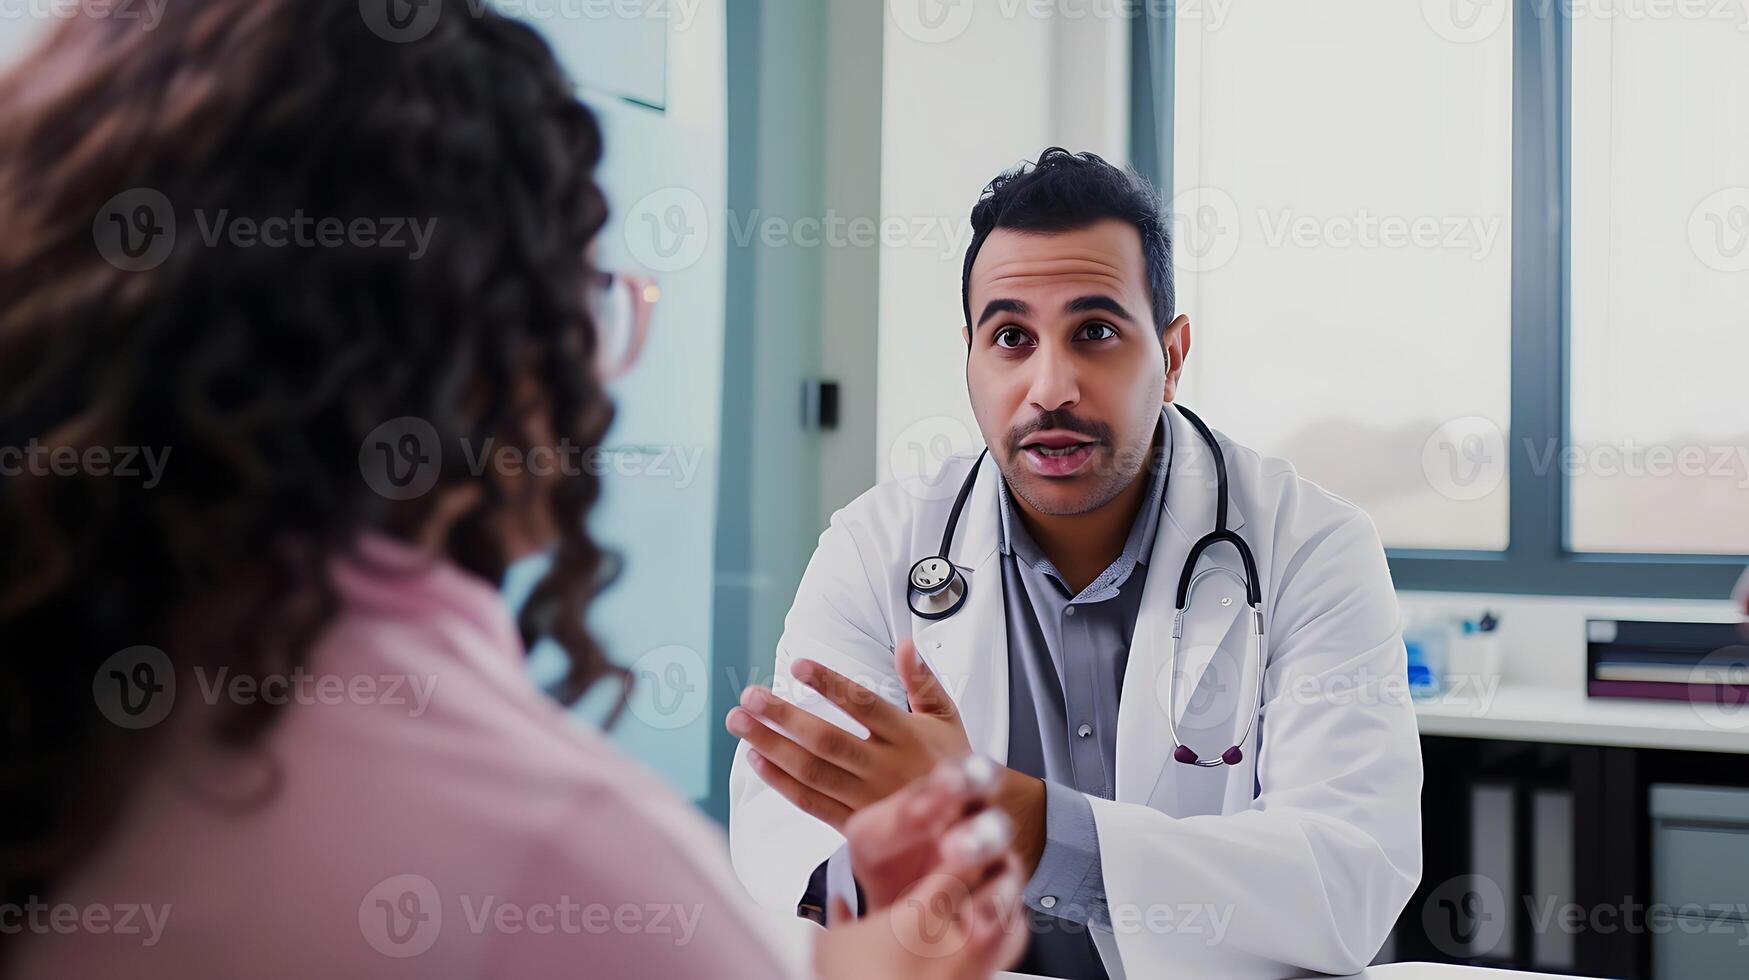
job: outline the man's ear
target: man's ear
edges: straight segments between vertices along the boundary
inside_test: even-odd
[[[1179,314],[1161,333],[1160,338],[1166,363],[1163,398],[1167,403],[1174,400],[1178,383],[1182,374],[1191,346],[1191,326],[1187,315]]]
[[[969,325],[962,325],[962,337],[969,351],[971,344],[970,329]]]

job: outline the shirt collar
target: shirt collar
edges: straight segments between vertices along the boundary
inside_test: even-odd
[[[1172,430],[1162,405],[1160,420],[1155,428],[1160,447],[1145,471],[1149,474],[1149,488],[1133,523],[1119,558],[1083,592],[1084,597],[1121,586],[1135,566],[1147,562],[1156,536],[1172,453]],[[998,481],[999,511],[998,549],[1005,555],[1012,555],[1036,570],[1046,572],[1061,580],[1061,575],[1032,538],[1015,512],[1015,506],[1005,478]]]
[[[342,603],[353,610],[427,620],[450,614],[477,630],[492,658],[519,664],[526,656],[520,633],[498,587],[464,569],[446,557],[434,555],[410,544],[378,532],[365,532],[350,551],[337,554],[330,564],[330,575]]]

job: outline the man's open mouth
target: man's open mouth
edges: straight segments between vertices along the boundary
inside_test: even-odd
[[[1100,442],[1084,435],[1059,430],[1038,433],[1027,438],[1021,445],[1021,454],[1033,471],[1041,476],[1054,477],[1070,476],[1079,471],[1093,455]]]

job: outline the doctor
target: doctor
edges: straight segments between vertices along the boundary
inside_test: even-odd
[[[841,831],[848,817],[968,747],[1005,765],[1000,801],[1013,822],[1032,936],[1020,971],[1058,977],[1274,977],[1358,971],[1375,955],[1419,880],[1421,764],[1395,596],[1380,541],[1365,513],[1297,476],[1292,467],[1215,435],[1173,400],[1192,344],[1189,320],[1174,313],[1170,244],[1155,195],[1143,180],[1094,156],[1050,148],[1035,163],[997,176],[975,206],[962,286],[969,395],[987,450],[952,457],[933,481],[885,482],[834,515],[803,578],[777,651],[773,689],[749,688],[725,725],[741,739],[731,775],[731,845],[737,872],[760,904],[806,913],[833,895],[869,895],[845,856]]]

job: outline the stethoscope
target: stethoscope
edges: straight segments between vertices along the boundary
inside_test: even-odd
[[[1251,629],[1259,661],[1252,704],[1261,704],[1266,650],[1258,575],[1254,555],[1242,537],[1227,528],[1229,489],[1224,457],[1212,432],[1198,416],[1182,406],[1176,406],[1210,450],[1215,463],[1217,500],[1215,529],[1197,541],[1189,551],[1176,587],[1171,664],[1166,695],[1168,732],[1174,743],[1173,758],[1180,763],[1205,767],[1239,764],[1244,756],[1241,747],[1249,738],[1258,717],[1253,711],[1238,741],[1215,758],[1205,759],[1179,739],[1173,714],[1179,650],[1185,613],[1195,587],[1209,574],[1220,573],[1232,576],[1232,571],[1217,565],[1196,574],[1197,561],[1208,548],[1226,542],[1236,550],[1244,567],[1242,582],[1251,613]],[[987,448],[980,453],[954,499],[937,552],[916,562],[908,573],[908,601],[913,614],[931,621],[948,618],[962,608],[969,593],[969,582],[948,556],[959,518],[979,474]],[[1170,454],[1165,464],[1170,468]]]

